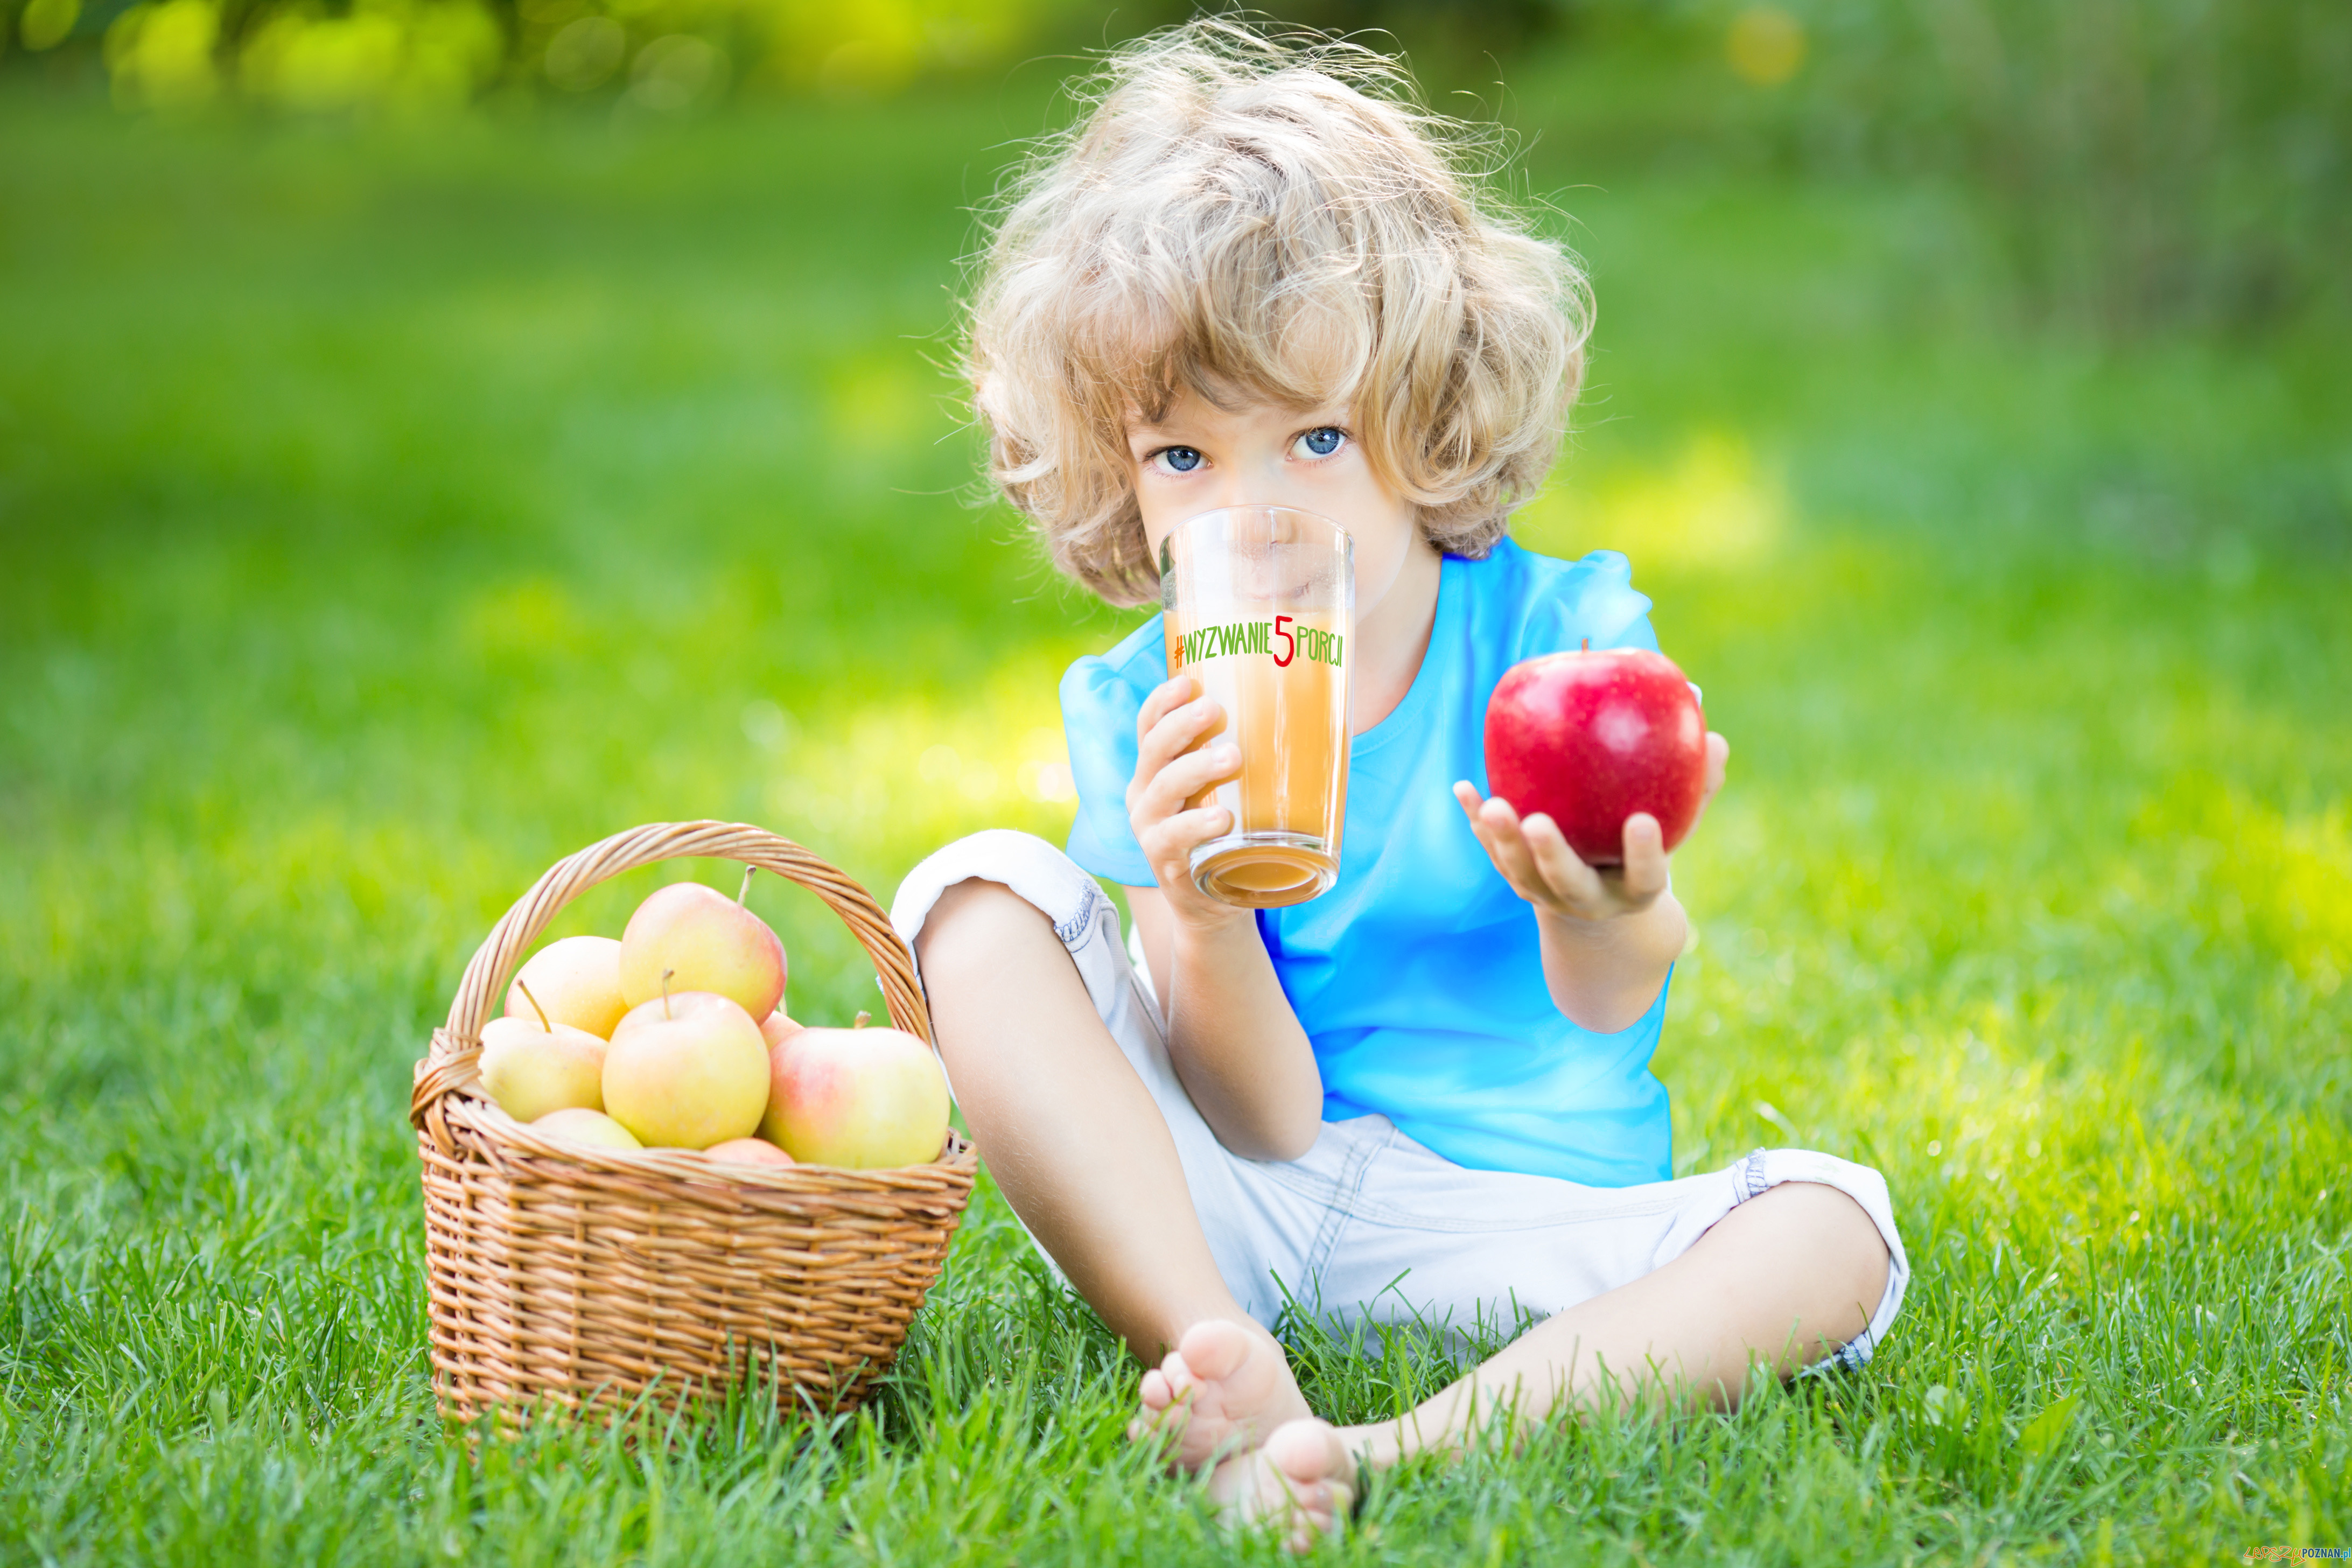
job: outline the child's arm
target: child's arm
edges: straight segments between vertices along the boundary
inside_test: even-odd
[[[1187,809],[1186,802],[1239,768],[1238,750],[1229,740],[1186,751],[1223,718],[1217,703],[1196,696],[1196,682],[1181,675],[1156,689],[1139,714],[1139,762],[1128,795],[1131,824],[1158,886],[1128,891],[1167,1020],[1171,1061],[1188,1093],[1225,1147],[1246,1158],[1288,1160],[1305,1154],[1320,1129],[1323,1089],[1312,1049],[1282,990],[1250,911],[1215,901],[1196,889],[1188,871],[1192,848],[1231,828],[1230,813],[1215,805]]]
[[[1480,799],[1465,780],[1454,791],[1476,836],[1511,887],[1536,908],[1547,984],[1556,1005],[1579,1027],[1612,1034],[1632,1026],[1652,1006],[1687,937],[1687,917],[1668,889],[1668,859],[1654,816],[1636,813],[1624,824],[1624,866],[1602,870],[1589,866],[1569,847],[1556,824],[1540,813],[1522,822],[1507,801]],[[1707,772],[1700,815],[1723,780],[1728,748],[1724,736],[1707,735]]]

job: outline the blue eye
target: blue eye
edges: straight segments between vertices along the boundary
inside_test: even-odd
[[[1202,461],[1202,456],[1196,449],[1186,447],[1172,447],[1162,451],[1160,455],[1171,470],[1179,473],[1187,473],[1196,468]]]
[[[1299,438],[1298,445],[1307,455],[1318,458],[1327,457],[1337,451],[1346,438],[1344,433],[1337,427],[1326,426],[1308,431]]]

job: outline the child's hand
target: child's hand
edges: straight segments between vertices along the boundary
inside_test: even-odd
[[[1567,844],[1559,829],[1548,816],[1539,813],[1522,820],[1510,804],[1497,797],[1481,801],[1475,786],[1464,780],[1454,787],[1474,833],[1508,884],[1539,911],[1588,923],[1639,913],[1650,908],[1667,889],[1669,859],[1656,818],[1646,813],[1633,814],[1623,825],[1623,866],[1600,868],[1587,864]],[[1706,736],[1706,773],[1698,817],[1723,782],[1728,751],[1727,740],[1712,731]]]
[[[1227,739],[1188,751],[1198,740],[1223,729],[1226,716],[1219,704],[1197,694],[1197,682],[1181,674],[1158,688],[1146,701],[1138,718],[1139,761],[1127,795],[1132,829],[1173,914],[1190,926],[1220,925],[1248,919],[1250,913],[1200,893],[1190,873],[1190,854],[1198,845],[1233,829],[1232,813],[1217,805],[1189,805],[1207,789],[1240,771],[1239,747]]]

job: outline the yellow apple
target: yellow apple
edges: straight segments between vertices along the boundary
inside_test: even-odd
[[[570,1108],[553,1111],[532,1121],[533,1130],[551,1136],[583,1144],[623,1150],[641,1149],[640,1142],[608,1114],[582,1108]]]
[[[789,1017],[780,1008],[762,1020],[761,1028],[763,1038],[772,1050],[805,1027]]]
[[[561,939],[540,951],[523,964],[506,995],[505,1015],[528,1020],[541,1017],[529,998],[534,995],[547,1020],[607,1038],[629,1005],[622,994],[619,967],[621,942],[606,937],[579,936]]]
[[[709,1147],[703,1152],[706,1157],[715,1162],[741,1164],[778,1166],[790,1166],[796,1163],[792,1156],[772,1143],[756,1136],[731,1140]]]
[[[603,1110],[602,1078],[606,1041],[588,1032],[558,1022],[551,1027],[512,1017],[499,1017],[487,1022],[481,1032],[482,1052],[478,1068],[484,1087],[501,1108],[520,1121],[533,1121],[551,1111],[572,1108]]]
[[[602,1085],[605,1110],[646,1146],[701,1149],[755,1132],[766,1105],[770,1087],[769,1057],[757,1024],[743,1008],[724,995],[692,991],[662,996],[632,1009],[617,1026],[604,1058]]]
[[[896,1029],[803,1028],[771,1052],[771,1093],[760,1131],[801,1163],[858,1169],[880,1168],[931,1162],[940,1154],[949,1128],[950,1099],[944,1075],[932,1050],[919,1039]]]
[[[650,895],[631,916],[620,942],[620,987],[632,1009],[659,997],[667,983],[672,993],[708,992],[729,997],[757,1022],[779,1007],[788,981],[787,956],[773,931],[748,909],[699,883],[675,883]]]

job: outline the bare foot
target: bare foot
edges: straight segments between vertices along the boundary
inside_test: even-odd
[[[1286,1544],[1292,1552],[1308,1552],[1321,1536],[1337,1532],[1349,1515],[1354,1503],[1355,1461],[1334,1428],[1324,1420],[1309,1417],[1288,1422],[1275,1429],[1261,1447],[1227,1458],[1218,1465],[1210,1480],[1210,1493],[1234,1522],[1270,1520],[1288,1524]]]
[[[1140,1413],[1129,1427],[1129,1436],[1136,1441],[1172,1439],[1171,1468],[1196,1471],[1234,1452],[1257,1447],[1277,1426],[1310,1414],[1278,1345],[1267,1335],[1231,1321],[1212,1319],[1192,1326],[1160,1365],[1144,1373],[1139,1386]]]

